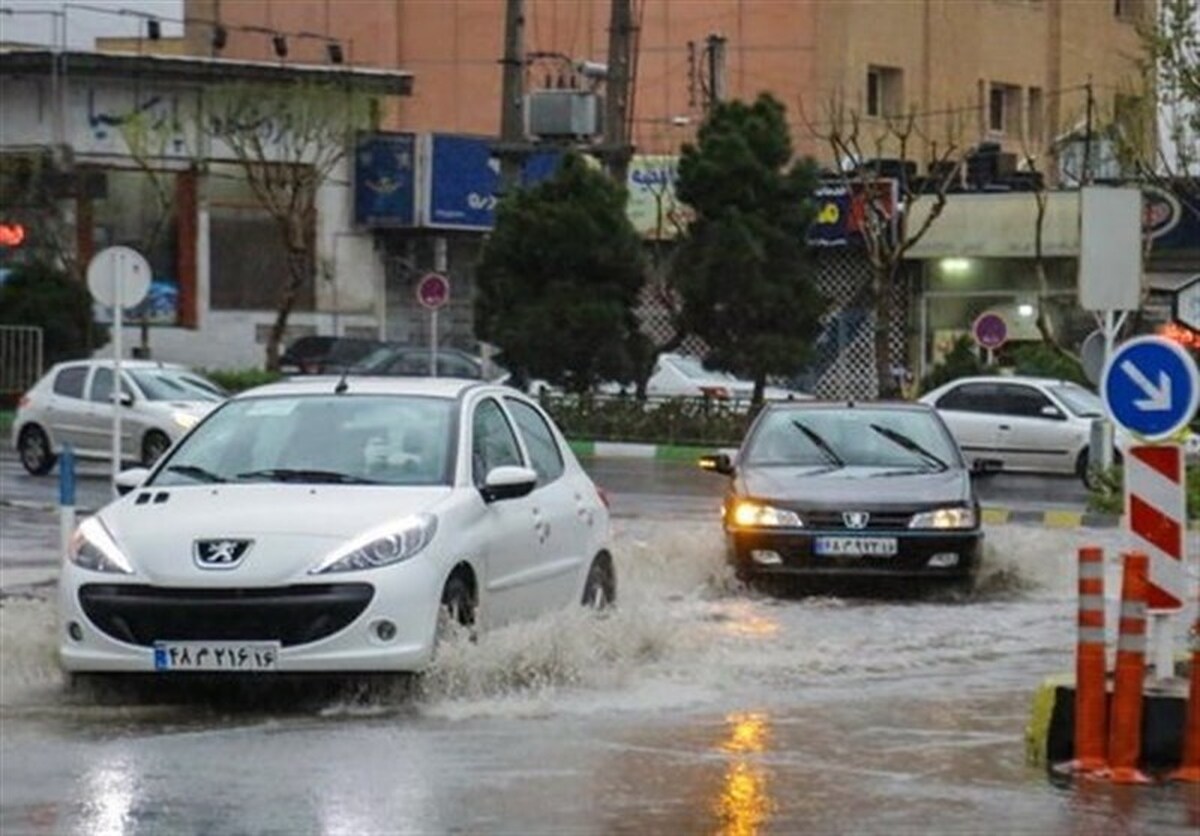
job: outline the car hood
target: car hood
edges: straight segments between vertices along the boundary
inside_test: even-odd
[[[204,416],[221,404],[217,402],[205,401],[147,401],[142,408],[153,412],[167,414],[173,412],[182,412],[199,418]]]
[[[737,488],[744,495],[813,508],[880,507],[915,508],[972,501],[972,493],[968,471],[961,469],[950,469],[942,472],[913,470],[900,467],[839,467],[746,467],[739,473]]]
[[[139,575],[139,580],[162,585],[198,585],[227,586],[283,584],[300,580],[322,559],[360,534],[419,513],[434,510],[452,491],[447,487],[403,487],[292,485],[274,483],[138,489],[102,510],[99,516]],[[192,558],[196,539],[246,539],[254,542],[239,566],[230,570],[201,569]],[[155,498],[139,505],[136,498],[147,493]]]

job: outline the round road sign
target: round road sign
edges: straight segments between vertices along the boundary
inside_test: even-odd
[[[1009,330],[1007,322],[1000,314],[993,312],[985,312],[976,319],[972,327],[972,334],[978,345],[985,349],[992,350],[997,349],[1004,345],[1008,338]]]
[[[428,273],[421,278],[417,286],[417,298],[420,304],[428,309],[435,310],[445,305],[449,301],[450,287],[448,278],[440,273]]]
[[[113,246],[103,249],[90,260],[87,270],[87,284],[92,297],[101,304],[110,307],[114,306],[119,297],[123,308],[133,307],[143,300],[150,286],[152,275],[150,266],[144,257],[135,250],[124,246]]]
[[[1188,424],[1196,414],[1200,401],[1200,374],[1194,361],[1185,349],[1170,340],[1152,336],[1142,336],[1128,340],[1118,347],[1106,365],[1101,380],[1100,393],[1107,411],[1115,423],[1136,435],[1154,441],[1170,437]]]

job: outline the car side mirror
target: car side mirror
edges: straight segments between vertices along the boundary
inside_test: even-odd
[[[119,402],[122,406],[131,407],[134,403],[134,398],[132,394],[123,390],[118,397]]]
[[[719,453],[710,455],[701,456],[698,462],[700,468],[704,470],[724,475],[732,475],[734,471],[733,463],[729,455],[724,453]]]
[[[1042,416],[1058,420],[1063,420],[1065,417],[1060,409],[1052,405],[1046,405],[1041,408],[1040,412]]]
[[[145,480],[150,472],[149,468],[135,467],[120,472],[117,475],[114,482],[117,494],[120,496],[124,496],[140,486]]]
[[[515,466],[499,466],[489,471],[480,490],[481,495],[486,503],[519,498],[530,494],[536,485],[538,476],[535,471],[527,467]]]

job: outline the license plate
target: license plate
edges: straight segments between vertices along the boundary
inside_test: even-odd
[[[854,537],[818,537],[815,541],[814,549],[816,554],[820,556],[869,557],[891,557],[897,555],[897,538]]]
[[[278,642],[216,642],[156,642],[154,646],[154,662],[156,671],[207,671],[254,672],[275,670],[280,646]]]

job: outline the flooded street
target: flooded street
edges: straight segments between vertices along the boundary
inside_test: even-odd
[[[452,644],[421,682],[375,683],[312,703],[268,692],[251,699],[161,699],[145,688],[137,701],[64,688],[53,654],[53,607],[39,588],[0,603],[0,831],[7,833],[322,833],[863,833],[1193,833],[1200,824],[1200,792],[1182,786],[1057,788],[1025,760],[1024,732],[1033,690],[1044,676],[1072,669],[1075,605],[1073,549],[1085,541],[1115,548],[1118,534],[1004,526],[991,529],[978,591],[966,597],[932,594],[889,600],[832,597],[778,598],[740,589],[723,565],[716,521],[651,516],[616,519],[621,605],[605,618],[573,611]],[[1109,609],[1115,614],[1115,563],[1109,560]]]

